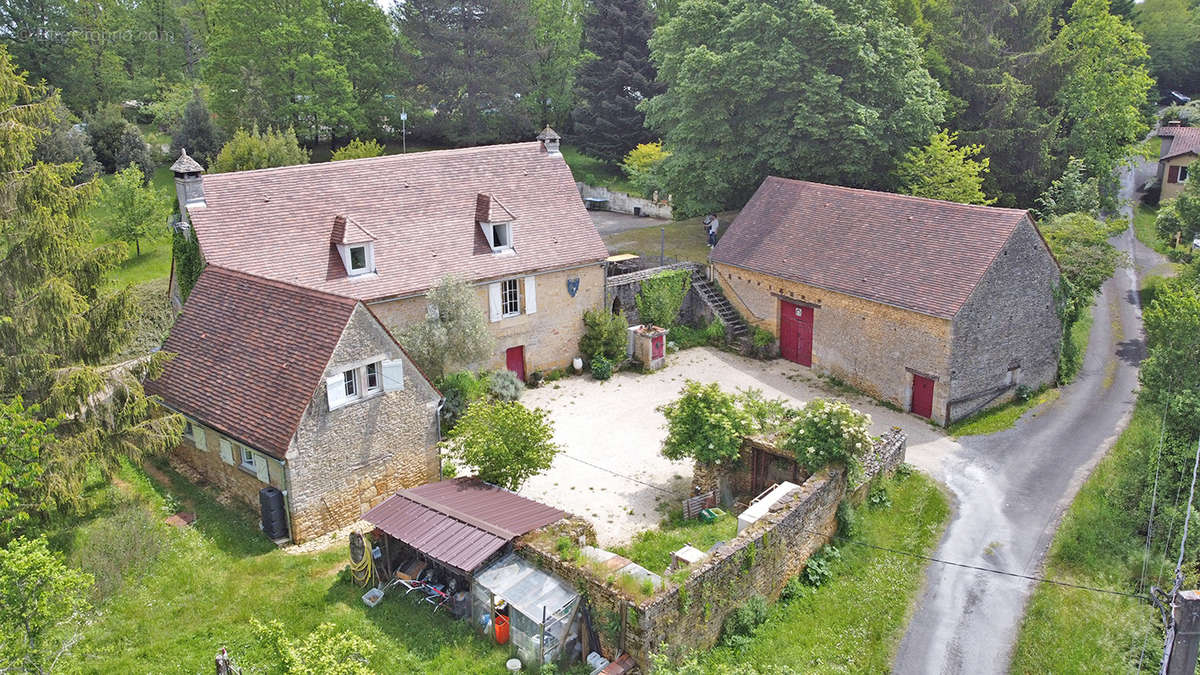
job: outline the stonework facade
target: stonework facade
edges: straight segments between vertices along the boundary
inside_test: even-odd
[[[1059,282],[1060,272],[1033,224],[1027,220],[1015,231],[953,320],[951,339],[949,421],[958,420],[988,405],[1009,401],[1021,385],[1033,390],[1055,383],[1062,327],[1054,304],[1054,288]]]
[[[1196,161],[1197,155],[1189,154],[1174,157],[1160,161],[1158,177],[1161,185],[1161,192],[1160,201],[1164,202],[1179,195],[1187,185],[1187,181],[1169,180],[1172,171],[1171,167],[1177,167],[1174,171],[1177,176],[1183,167],[1188,167],[1188,171],[1200,170],[1200,164],[1193,168],[1192,164]],[[1192,179],[1189,174],[1188,180]]]
[[[812,369],[836,377],[875,398],[909,410],[914,372],[935,378],[933,398],[934,421],[946,423],[944,413],[949,396],[951,321],[723,264],[713,264],[715,280],[719,283],[727,298],[749,323],[769,331],[778,338],[782,299],[813,306]]]
[[[603,302],[605,281],[603,264],[594,264],[576,268],[534,273],[534,311],[530,312],[529,296],[525,276],[511,277],[518,281],[519,313],[490,321],[489,285],[500,279],[484,281],[476,285],[479,305],[495,341],[492,358],[485,363],[471,365],[479,370],[497,370],[505,368],[507,350],[523,346],[525,373],[567,367],[579,353],[578,343],[584,332],[582,317],[584,311],[599,308]],[[422,295],[375,303],[372,308],[384,325],[397,334],[407,325],[426,320],[428,305],[427,297]],[[574,296],[569,292],[571,287],[575,288]]]
[[[287,501],[290,508],[294,540],[301,541],[356,521],[364,513],[397,490],[435,480],[440,474],[440,460],[436,445],[439,439],[437,409],[440,396],[375,319],[361,304],[355,311],[327,367],[326,376],[333,376],[358,363],[403,359],[404,389],[379,393],[329,411],[325,383],[315,391],[295,433],[286,462]]]

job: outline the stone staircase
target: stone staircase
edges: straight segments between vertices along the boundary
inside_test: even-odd
[[[728,300],[720,293],[713,283],[703,277],[703,268],[694,267],[692,271],[692,287],[704,303],[709,306],[726,327],[728,334],[732,340],[737,341],[750,335],[750,329]]]

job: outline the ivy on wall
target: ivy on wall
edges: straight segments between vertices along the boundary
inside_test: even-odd
[[[172,246],[176,278],[179,288],[181,300],[186,301],[203,268],[203,263],[198,244],[193,233],[190,228],[179,228],[174,231]]]

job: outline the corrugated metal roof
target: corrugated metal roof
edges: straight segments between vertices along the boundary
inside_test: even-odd
[[[560,519],[566,514],[562,511],[525,498],[498,487],[473,478],[457,478],[400,491],[368,512],[363,518],[388,534],[442,563],[466,573],[471,572],[507,543],[516,537]]]

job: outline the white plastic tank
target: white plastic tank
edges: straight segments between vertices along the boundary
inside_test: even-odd
[[[739,534],[769,512],[770,508],[781,499],[799,486],[790,482],[785,481],[766,494],[752,502],[750,506],[738,516],[738,523],[737,530]]]

